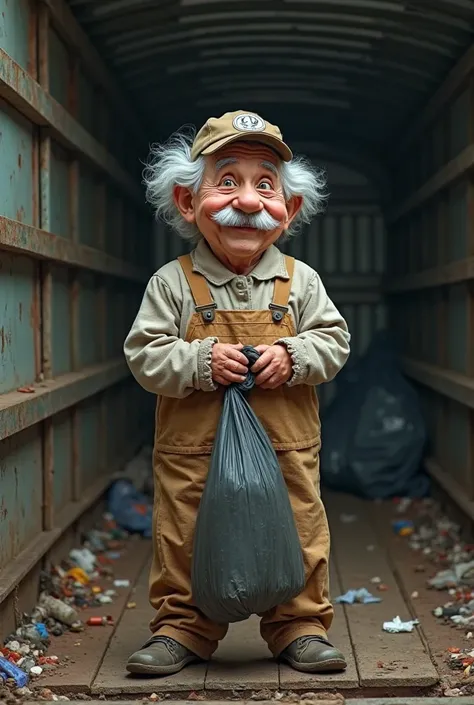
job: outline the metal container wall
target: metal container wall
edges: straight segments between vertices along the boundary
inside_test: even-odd
[[[145,440],[150,440],[152,396],[143,394],[129,375],[122,353],[123,341],[139,304],[148,275],[151,225],[140,184],[140,158],[147,152],[128,136],[141,134],[133,115],[72,16],[29,0],[0,0],[0,603],[7,604],[16,586],[106,489],[112,477]],[[0,616],[0,624],[10,624],[9,617]]]

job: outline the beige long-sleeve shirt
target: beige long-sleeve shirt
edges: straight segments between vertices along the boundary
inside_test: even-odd
[[[211,337],[189,343],[184,340],[189,320],[194,312],[194,302],[184,274],[178,261],[174,260],[159,269],[150,279],[138,313],[124,344],[124,352],[132,374],[145,389],[160,396],[184,398],[196,390],[211,391],[216,389],[210,367],[212,347],[217,340]],[[285,344],[292,358],[293,373],[288,385],[304,384],[315,385],[332,380],[348,359],[350,337],[346,323],[328,296],[318,274],[303,262],[296,260],[289,301],[289,309],[295,323],[297,336],[277,341]],[[249,276],[238,275],[225,268],[214,255],[203,239],[192,253],[193,269],[205,277],[218,309],[267,309],[273,298],[274,281],[276,277],[288,278],[284,255],[274,246],[269,248]]]

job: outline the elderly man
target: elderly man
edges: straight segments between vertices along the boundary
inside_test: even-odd
[[[181,133],[156,150],[147,172],[148,197],[158,213],[179,235],[197,242],[192,254],[168,263],[152,276],[124,347],[128,364],[139,384],[158,396],[154,456],[155,495],[153,563],[150,578],[150,601],[156,612],[151,624],[152,638],[129,659],[127,669],[132,673],[159,675],[173,674],[192,662],[209,659],[227,630],[227,625],[213,623],[192,603],[191,568],[194,528],[226,385],[244,380],[249,363],[241,351],[243,345],[253,345],[262,354],[252,368],[257,380],[248,400],[263,424],[275,448],[290,497],[304,557],[307,584],[299,596],[261,616],[261,633],[273,654],[300,671],[312,673],[345,669],[344,655],[327,640],[334,613],[328,597],[329,531],[319,491],[320,426],[315,386],[333,379],[349,355],[349,334],[345,322],[329,298],[317,273],[304,263],[285,256],[273,244],[319,212],[322,200],[323,178],[306,160],[293,157],[278,128],[255,114],[239,111],[208,120],[192,141]]]

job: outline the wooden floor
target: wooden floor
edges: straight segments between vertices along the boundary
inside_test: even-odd
[[[129,654],[141,646],[149,636],[147,627],[151,614],[147,595],[148,569],[151,547],[147,541],[136,541],[117,567],[116,577],[130,579],[134,589],[124,590],[110,611],[116,621],[115,627],[91,627],[81,634],[69,634],[55,641],[50,651],[67,660],[64,666],[43,675],[37,684],[59,693],[87,693],[94,696],[127,697],[134,698],[153,693],[168,694],[172,699],[188,698],[191,693],[202,693],[208,700],[252,696],[264,700],[269,691],[339,691],[347,697],[375,697],[439,695],[448,682],[451,688],[458,685],[446,663],[446,649],[451,646],[465,647],[463,633],[440,624],[432,614],[432,609],[447,599],[443,595],[425,589],[424,582],[431,569],[427,564],[427,574],[414,571],[420,560],[390,529],[392,505],[366,503],[343,495],[330,495],[325,497],[331,528],[332,544],[331,593],[333,598],[349,589],[366,587],[383,599],[379,604],[338,606],[330,638],[347,655],[348,667],[346,673],[315,677],[297,673],[288,667],[274,662],[258,631],[258,620],[253,619],[232,627],[212,661],[207,665],[192,666],[175,676],[163,679],[135,678],[126,675],[124,667]],[[382,631],[382,623],[397,616],[406,619],[417,617],[421,626],[410,634],[389,634]],[[370,581],[376,575],[388,586],[388,591],[378,593]],[[356,520],[348,523],[341,520],[343,514],[356,516]],[[84,618],[101,612],[97,609],[84,612]],[[136,607],[126,607],[129,601],[136,602]],[[420,592],[417,598],[410,597],[414,591]]]

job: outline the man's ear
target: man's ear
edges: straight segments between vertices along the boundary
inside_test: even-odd
[[[285,224],[285,229],[288,229],[294,219],[300,210],[303,204],[303,198],[300,196],[294,196],[286,203],[287,213],[288,211],[288,216],[287,220]]]
[[[173,198],[176,206],[183,217],[188,223],[195,223],[195,216],[193,202],[193,195],[190,189],[184,186],[176,185],[173,189]]]

